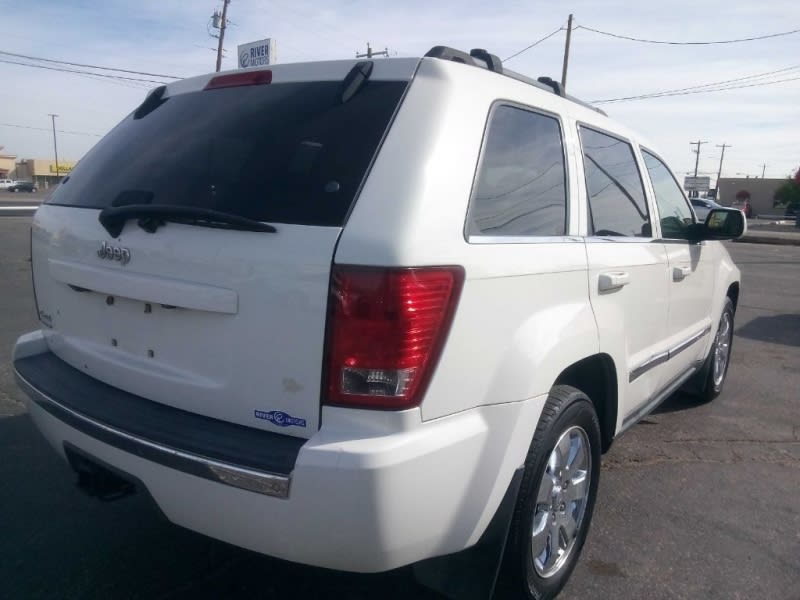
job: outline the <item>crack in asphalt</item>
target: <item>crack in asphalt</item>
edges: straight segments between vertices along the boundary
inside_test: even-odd
[[[784,458],[769,459],[762,457],[757,458],[753,457],[736,457],[729,459],[701,458],[695,454],[695,458],[677,457],[657,457],[646,459],[635,458],[625,459],[615,459],[611,461],[603,463],[603,470],[629,469],[654,466],[662,464],[713,464],[736,465],[744,463],[752,463],[777,465],[800,469],[800,459]]]
[[[783,439],[769,440],[742,438],[722,439],[696,438],[662,440],[662,443],[690,443],[707,444],[730,443],[742,443],[765,444],[791,444],[800,443],[798,436],[798,428],[795,426],[794,439]]]
[[[673,464],[728,464],[732,465],[746,463],[774,464],[800,469],[800,454],[796,454],[795,449],[800,447],[800,439],[796,439],[800,433],[800,427],[795,427],[793,431],[794,439],[784,439],[772,440],[735,438],[723,439],[680,439],[662,440],[659,445],[638,446],[645,453],[635,455],[607,456],[603,458],[602,468],[608,470],[645,467],[668,463]],[[681,455],[675,452],[676,444],[680,444]],[[710,450],[716,456],[708,456]]]

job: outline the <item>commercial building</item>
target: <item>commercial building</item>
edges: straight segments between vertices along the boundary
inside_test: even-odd
[[[75,161],[65,161],[59,160],[57,172],[55,161],[48,159],[22,159],[16,163],[16,179],[23,181],[32,181],[40,188],[45,189],[57,183],[62,178],[70,173],[75,165]]]
[[[3,152],[3,146],[0,146],[0,179],[16,179],[16,155],[8,154]]]
[[[716,201],[725,206],[731,206],[736,199],[737,194],[744,192],[748,193],[753,215],[776,215],[783,211],[774,208],[774,195],[778,188],[788,180],[784,178],[720,178],[718,185],[718,193]]]

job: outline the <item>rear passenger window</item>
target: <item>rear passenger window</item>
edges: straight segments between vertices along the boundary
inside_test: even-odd
[[[590,234],[600,236],[626,236],[651,237],[652,233],[642,181],[631,145],[624,141],[581,126],[580,131],[584,161],[584,166],[590,218]]]
[[[537,113],[503,104],[492,111],[472,197],[468,219],[468,234],[491,236],[553,236],[564,235],[566,231],[566,186],[564,156],[561,129],[557,119]]]

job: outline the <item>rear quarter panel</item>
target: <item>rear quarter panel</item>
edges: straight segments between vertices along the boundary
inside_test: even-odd
[[[462,265],[467,273],[451,332],[421,407],[423,420],[434,419],[478,406],[521,401],[546,393],[560,372],[569,365],[598,351],[597,332],[587,293],[586,253],[582,239],[575,237],[507,239],[500,243],[469,243],[465,238],[465,219],[489,111],[494,102],[506,100],[558,115],[565,101],[546,91],[481,69],[428,58],[422,62],[341,237],[335,258],[336,263],[392,266]],[[569,212],[568,234],[577,234],[582,210],[576,196]],[[576,191],[575,169],[568,168],[568,190]],[[537,424],[530,423],[529,436]]]

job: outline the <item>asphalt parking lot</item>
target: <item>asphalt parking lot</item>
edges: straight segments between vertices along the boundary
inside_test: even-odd
[[[599,496],[592,529],[582,559],[561,598],[668,599],[800,599],[800,247],[747,244],[728,245],[743,274],[732,362],[724,394],[711,404],[700,406],[684,396],[673,397],[619,440],[604,458]],[[28,257],[28,217],[1,217],[0,222],[0,598],[408,598],[431,599],[440,597],[416,585],[407,570],[368,576],[343,574],[286,563],[250,553],[178,528],[160,519],[144,497],[135,496],[107,504],[84,496],[74,487],[74,478],[32,426],[11,373],[10,354],[15,337],[36,327]]]

